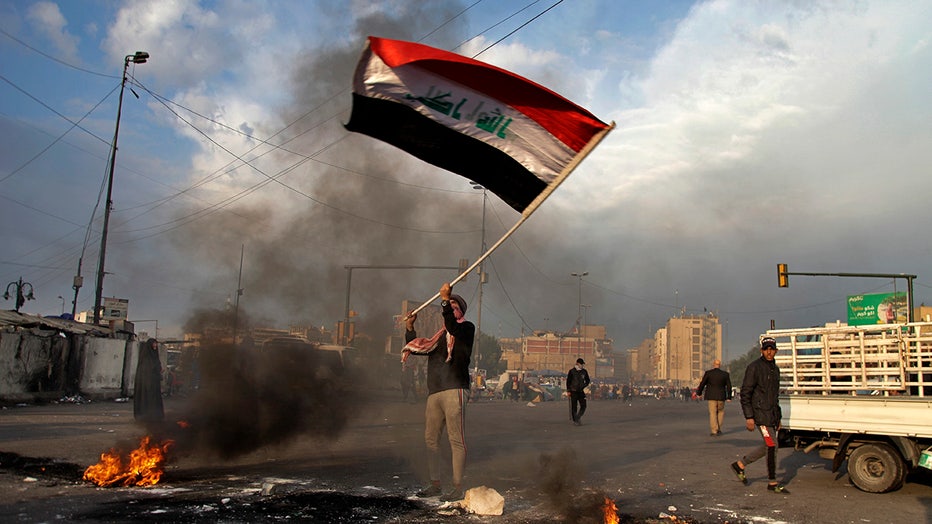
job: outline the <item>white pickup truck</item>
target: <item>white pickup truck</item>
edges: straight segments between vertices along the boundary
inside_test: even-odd
[[[833,460],[833,473],[847,459],[849,477],[855,486],[866,492],[881,493],[900,489],[909,471],[918,467],[932,468],[932,322],[918,323],[851,326],[838,323],[824,327],[770,330],[760,337],[775,337],[779,349],[776,359],[781,371],[781,404],[783,415],[780,442],[808,452],[818,449],[821,457]]]

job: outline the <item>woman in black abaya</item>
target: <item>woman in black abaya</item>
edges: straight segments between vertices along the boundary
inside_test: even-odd
[[[134,414],[135,420],[143,423],[160,422],[164,420],[164,414],[161,387],[161,365],[158,348],[158,343],[156,339],[150,337],[140,348],[139,359],[136,370],[134,389]]]

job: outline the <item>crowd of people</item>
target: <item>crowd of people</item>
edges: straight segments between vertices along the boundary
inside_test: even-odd
[[[564,376],[550,376],[540,375],[532,370],[521,373],[507,372],[496,378],[487,378],[485,374],[477,374],[471,369],[470,401],[507,400],[517,402],[533,402],[563,400],[567,398]],[[637,398],[647,398],[698,402],[703,399],[696,387],[680,386],[662,386],[632,382],[628,383],[620,383],[614,379],[592,378],[592,383],[584,389],[588,398],[596,400],[621,400],[627,402]],[[425,370],[417,364],[404,369],[402,377],[401,388],[402,399],[407,402],[425,398],[426,386]],[[737,398],[738,392],[734,387],[733,395]]]

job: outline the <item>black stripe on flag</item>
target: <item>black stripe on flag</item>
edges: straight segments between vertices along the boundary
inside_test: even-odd
[[[521,213],[548,185],[507,154],[496,148],[481,141],[462,134],[422,115],[412,108],[397,102],[369,97],[354,93],[351,117],[345,128],[350,131],[365,134],[393,145],[429,163],[467,178],[481,185],[496,195],[513,208]]]

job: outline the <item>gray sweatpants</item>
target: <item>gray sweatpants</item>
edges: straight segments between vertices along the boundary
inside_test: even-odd
[[[465,426],[465,407],[468,396],[468,390],[462,389],[452,389],[430,394],[427,399],[425,414],[425,439],[428,455],[428,466],[431,482],[440,482],[440,453],[439,440],[445,426],[452,453],[452,480],[454,486],[461,487],[466,461]]]

